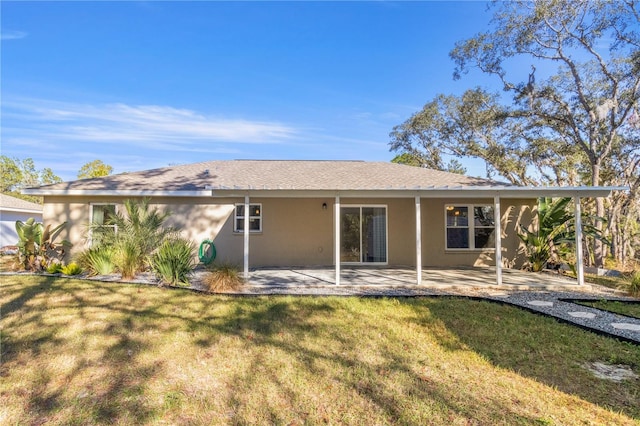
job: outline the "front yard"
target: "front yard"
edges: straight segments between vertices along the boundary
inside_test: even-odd
[[[0,423],[7,424],[507,424],[636,424],[640,419],[640,378],[616,382],[598,378],[583,366],[593,362],[628,366],[640,376],[640,347],[578,329],[513,307],[486,302],[451,298],[382,299],[323,297],[225,297],[140,285],[111,284],[33,276],[5,276],[1,278],[2,328],[2,363],[0,369]]]

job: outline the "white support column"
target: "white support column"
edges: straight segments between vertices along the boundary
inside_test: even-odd
[[[582,237],[581,209],[580,201],[580,197],[576,196],[574,198],[575,231],[576,244],[576,266],[577,280],[579,285],[584,285],[584,269],[583,260]]]
[[[250,208],[250,200],[248,195],[246,195],[244,201],[244,228],[243,232],[244,242],[244,253],[243,258],[244,262],[244,278],[248,280],[249,274],[249,236],[250,230],[249,226]]]
[[[416,196],[415,199],[416,230],[416,284],[421,286],[422,280],[422,261],[421,238],[421,203],[420,196]]]
[[[336,196],[334,205],[335,211],[334,210],[335,216],[334,245],[334,251],[335,273],[335,285],[340,285],[340,256],[340,248],[341,244],[340,237],[341,227],[340,196]]]
[[[494,212],[495,232],[495,253],[496,275],[496,281],[497,285],[502,285],[502,257],[501,240],[502,234],[501,213],[500,198],[497,194],[494,198]]]

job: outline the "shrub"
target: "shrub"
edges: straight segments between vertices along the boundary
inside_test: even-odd
[[[244,282],[240,276],[237,267],[229,264],[219,264],[213,266],[208,274],[206,274],[203,280],[209,291],[214,292],[230,292],[239,290]]]
[[[82,269],[77,263],[73,262],[61,268],[61,272],[66,275],[77,275],[81,273],[82,273]]]
[[[133,279],[138,271],[142,268],[144,264],[140,256],[139,248],[135,242],[135,241],[127,239],[121,239],[114,248],[115,253],[114,256],[114,263],[116,267],[121,274],[123,279]]]
[[[114,261],[114,250],[112,246],[99,245],[101,246],[89,248],[80,255],[77,260],[82,267],[88,270],[91,275],[108,275],[114,272],[116,267]]]
[[[122,274],[122,278],[127,279],[134,278],[136,273],[147,269],[150,265],[151,254],[160,246],[163,240],[172,234],[173,230],[163,226],[169,214],[150,207],[148,198],[139,201],[135,200],[124,200],[125,213],[120,211],[110,217],[105,225],[95,225],[91,227],[92,233],[100,233],[100,245],[113,247],[114,253],[113,261],[117,268]],[[111,230],[114,225],[118,232],[106,232]]]
[[[635,271],[631,276],[629,280],[628,292],[632,295],[635,296],[640,296],[640,271]]]
[[[26,270],[32,270],[37,271],[46,270],[51,263],[58,261],[64,257],[67,248],[71,246],[69,242],[64,240],[59,243],[54,243],[57,237],[66,225],[65,222],[52,229],[50,224],[45,227],[42,223],[36,222],[34,218],[29,218],[25,223],[19,220],[15,222],[15,227],[19,240],[17,244],[19,261]]]
[[[193,243],[186,239],[178,237],[173,237],[165,240],[151,258],[151,266],[154,272],[163,282],[174,285],[188,284],[188,278],[196,264],[194,256],[195,247]]]
[[[46,268],[46,272],[50,274],[56,274],[61,273],[63,268],[62,264],[58,263],[52,263]]]

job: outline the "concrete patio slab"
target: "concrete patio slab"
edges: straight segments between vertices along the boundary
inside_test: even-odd
[[[543,273],[532,273],[523,271],[507,269],[503,269],[503,283],[500,287],[496,283],[495,268],[461,268],[455,269],[425,268],[422,273],[422,283],[419,287],[444,288],[488,288],[520,290],[534,289],[539,290],[563,290],[590,289],[590,285],[579,286],[576,280],[559,275]],[[333,268],[325,267],[316,268],[262,268],[251,271],[248,285],[259,287],[274,287],[297,288],[335,286],[335,272]],[[417,287],[415,270],[408,267],[342,267],[340,287],[398,287]]]

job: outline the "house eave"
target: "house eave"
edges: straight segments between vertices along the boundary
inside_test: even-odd
[[[154,190],[90,190],[72,189],[50,190],[33,188],[35,189],[26,189],[22,190],[22,194],[44,196],[106,196],[139,197],[211,197],[211,190],[176,191]]]
[[[275,189],[254,189],[250,188],[240,189],[223,189],[208,187],[212,192],[213,197],[242,197],[248,195],[253,197],[272,198],[325,198],[339,196],[350,198],[411,198],[415,197],[428,198],[492,198],[496,196],[503,198],[576,197],[607,197],[614,191],[623,191],[629,189],[626,187],[488,187],[458,187],[436,188],[376,189],[357,190],[359,189],[313,190]]]
[[[497,196],[501,198],[576,197],[607,197],[614,191],[629,191],[628,187],[619,186],[603,187],[521,187],[499,186],[465,187],[464,186],[363,189],[329,189],[318,190],[314,189],[276,188],[257,188],[247,187],[224,188],[208,186],[203,190],[192,190],[188,191],[172,190],[120,190],[42,189],[36,188],[22,190],[23,194],[43,196],[101,196],[124,197],[218,197],[223,198],[248,196],[267,198],[325,198],[338,196],[354,198],[411,198],[417,196],[423,198],[491,198]]]
[[[0,211],[5,212],[27,213],[30,214],[42,214],[43,212],[42,210],[30,209],[15,208],[7,207],[0,207]]]

